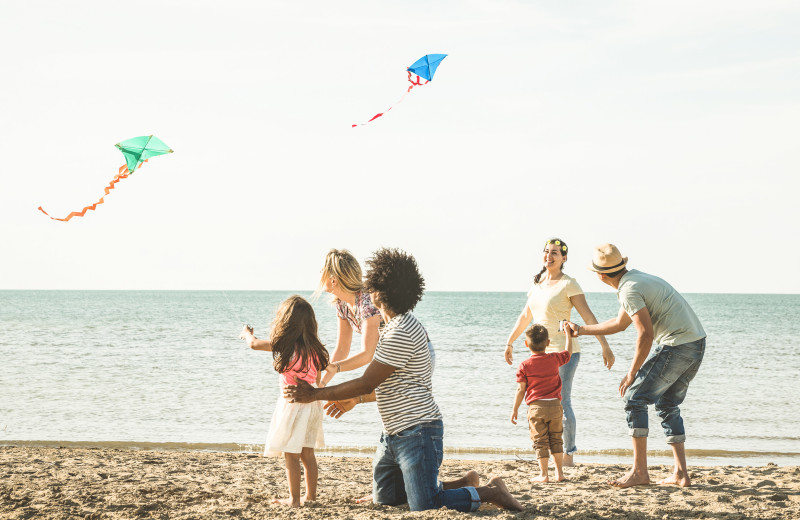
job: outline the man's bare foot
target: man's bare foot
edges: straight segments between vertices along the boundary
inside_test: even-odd
[[[609,485],[621,488],[626,488],[641,485],[650,485],[649,473],[640,473],[632,470],[618,479],[608,482]]]
[[[509,509],[518,511],[522,511],[523,507],[520,503],[509,491],[503,480],[499,477],[494,477],[489,480],[487,486],[477,488],[480,497],[483,502],[491,503],[505,509]]]
[[[533,477],[529,480],[532,482],[540,482],[545,483],[549,482],[549,476],[547,475],[538,475],[540,476]]]
[[[557,473],[555,481],[557,482],[561,482],[566,480],[566,478],[563,473]]]
[[[371,503],[373,500],[372,494],[365,496],[354,500],[354,502],[358,504],[365,503]]]
[[[675,472],[669,477],[664,479],[657,482],[658,485],[676,485],[682,487],[689,487],[691,483],[689,476],[683,472]]]
[[[273,504],[288,505],[294,508],[298,508],[302,506],[302,502],[299,500],[294,500],[291,498],[284,499],[273,499],[272,502]]]
[[[316,500],[316,496],[311,496],[307,494],[306,494],[301,501],[301,504],[305,504],[305,502],[315,502]]]
[[[474,470],[470,470],[462,477],[456,480],[452,481],[443,482],[442,485],[444,489],[456,489],[468,486],[475,487],[480,486],[480,478],[478,473]]]
[[[575,465],[573,455],[564,453],[563,456],[562,466],[567,467],[574,467]]]

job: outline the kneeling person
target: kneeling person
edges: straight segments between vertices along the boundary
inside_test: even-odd
[[[316,400],[339,401],[361,396],[359,402],[376,400],[384,429],[373,462],[373,499],[376,504],[399,505],[407,502],[412,512],[445,507],[464,512],[475,511],[484,501],[515,510],[522,510],[521,504],[509,493],[501,478],[492,479],[487,486],[477,487],[468,485],[455,489],[451,485],[443,486],[438,479],[443,452],[443,426],[441,414],[432,394],[433,347],[424,328],[411,311],[421,299],[424,289],[424,280],[413,257],[397,249],[380,249],[367,262],[365,288],[380,311],[386,324],[375,351],[373,359],[361,377],[341,384],[322,388],[315,388],[301,381],[296,385],[287,386],[284,395],[298,402],[310,402]]]

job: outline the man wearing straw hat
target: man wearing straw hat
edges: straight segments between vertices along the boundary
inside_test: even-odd
[[[674,456],[675,464],[674,474],[658,484],[673,484],[685,487],[690,485],[684,449],[685,433],[679,407],[686,395],[689,384],[696,374],[703,359],[706,335],[696,315],[683,297],[665,281],[655,276],[626,268],[628,257],[623,257],[614,244],[603,244],[595,248],[590,269],[596,273],[601,281],[616,289],[621,306],[618,316],[603,323],[583,326],[567,323],[575,335],[609,335],[625,330],[633,322],[637,332],[635,353],[630,369],[619,384],[619,391],[624,400],[627,419],[633,442],[634,462],[631,471],[608,484],[619,487],[626,487],[651,484],[647,468],[648,405],[654,404]],[[654,339],[658,346],[648,358]]]

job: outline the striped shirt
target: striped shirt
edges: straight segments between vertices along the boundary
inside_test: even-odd
[[[397,368],[376,390],[377,404],[385,432],[393,435],[412,426],[443,418],[433,398],[431,381],[433,369],[432,355],[427,334],[421,323],[409,312],[390,319],[382,333],[375,352],[373,360]]]

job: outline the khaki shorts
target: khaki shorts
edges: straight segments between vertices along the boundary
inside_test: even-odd
[[[538,458],[549,458],[550,453],[563,453],[563,409],[560,400],[536,400],[529,403],[528,418],[531,439]]]

